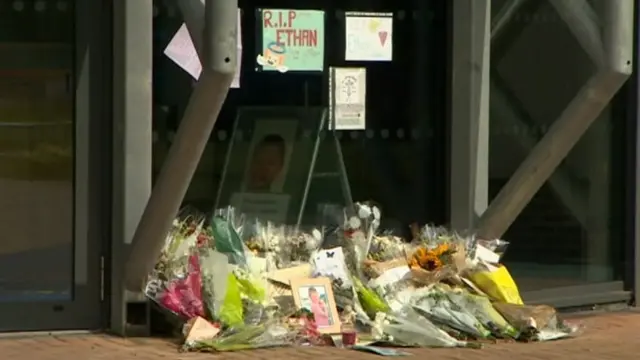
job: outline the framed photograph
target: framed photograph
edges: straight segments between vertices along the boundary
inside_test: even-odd
[[[249,149],[249,156],[246,163],[244,180],[242,188],[244,192],[283,193],[283,186],[289,170],[291,155],[294,148],[297,129],[297,122],[289,120],[261,119],[256,122]]]
[[[217,195],[214,209],[232,206],[246,216],[279,223],[297,224],[304,207],[313,164],[316,156],[320,133],[325,128],[328,114],[326,109],[321,107],[244,107],[239,109],[228,148],[222,173],[219,182],[215,182]]]
[[[295,305],[299,309],[306,309],[314,314],[316,323],[320,332],[326,334],[336,334],[341,332],[341,325],[333,293],[330,279],[325,277],[317,278],[304,278],[292,279],[290,283]]]

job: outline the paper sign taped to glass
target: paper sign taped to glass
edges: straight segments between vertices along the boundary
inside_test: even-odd
[[[164,50],[164,54],[195,79],[198,80],[202,71],[202,66],[195,46],[189,34],[186,24],[182,25]],[[242,53],[241,20],[241,12],[238,8],[237,33],[237,66],[231,88],[240,88],[240,80]]]
[[[350,61],[392,61],[393,37],[393,14],[389,13],[363,13],[349,12],[345,14],[345,60]]]
[[[260,52],[256,60],[260,71],[278,71],[282,73],[289,71],[324,71],[324,12],[319,10],[271,9],[261,9],[258,17],[260,21],[258,27],[262,29]]]
[[[332,130],[334,125],[336,130],[362,130],[366,129],[366,68],[348,68],[332,67],[330,70],[330,82],[329,86],[330,96],[330,114],[329,129]]]

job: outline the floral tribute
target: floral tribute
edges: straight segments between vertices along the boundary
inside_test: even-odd
[[[444,347],[467,347],[478,348],[495,341],[544,341],[576,336],[580,327],[563,321],[552,307],[523,305],[515,283],[500,260],[508,243],[502,240],[481,240],[441,227],[414,225],[412,239],[404,239],[381,229],[381,210],[373,203],[358,203],[334,216],[343,220],[343,226],[331,231],[319,227],[305,232],[298,227],[246,219],[231,208],[217,211],[211,216],[185,210],[177,218],[167,237],[165,246],[154,270],[149,276],[144,291],[179,326],[185,325],[184,349],[191,351],[234,351],[277,346],[340,346],[328,332],[318,325],[302,293],[294,298],[291,282],[321,276],[329,289],[313,300],[331,304],[338,317],[332,316],[332,329],[339,323],[353,335],[354,328],[360,342],[372,343],[383,342],[399,346]],[[209,331],[197,333],[205,324]]]

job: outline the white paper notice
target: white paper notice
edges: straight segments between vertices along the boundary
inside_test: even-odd
[[[378,16],[359,16],[347,13],[345,21],[346,34],[345,45],[345,60],[350,61],[392,61],[393,37],[393,17],[382,14]]]
[[[364,130],[366,127],[366,68],[331,68],[330,101],[330,121],[329,128],[332,129],[334,123],[336,130]]]
[[[202,71],[202,67],[195,47],[185,24],[183,24],[164,50],[164,54],[168,57],[184,70],[190,74],[194,79],[198,79]],[[240,88],[240,75],[242,55],[241,20],[240,11],[238,9],[237,49],[237,69],[231,87],[236,88]]]

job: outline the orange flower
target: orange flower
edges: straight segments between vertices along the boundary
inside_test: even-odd
[[[429,271],[433,271],[438,269],[442,267],[442,263],[440,259],[433,252],[429,252],[422,260],[421,258],[421,267]]]
[[[449,256],[454,250],[447,244],[442,244],[433,249],[434,250],[429,250],[423,247],[417,249],[413,254],[409,260],[409,267],[419,267],[429,271],[439,270],[443,265],[443,257]]]

